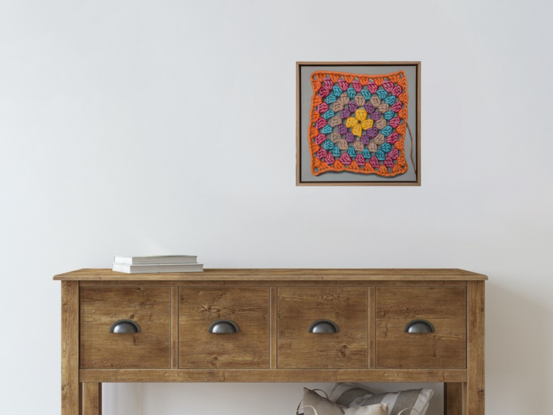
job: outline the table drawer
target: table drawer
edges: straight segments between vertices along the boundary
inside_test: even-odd
[[[127,288],[111,288],[81,287],[80,334],[81,339],[80,352],[81,368],[169,368],[171,352],[170,345],[170,313],[171,305],[170,288],[143,288],[139,287]],[[136,323],[141,330],[136,333],[111,333],[110,329],[118,320],[129,320]],[[120,325],[115,331],[119,331],[124,326]]]
[[[376,288],[376,362],[377,368],[429,368],[466,368],[466,287],[436,287],[406,288],[396,287],[394,288]],[[408,333],[404,331],[407,325],[415,320],[422,320],[430,322],[436,332],[421,334]]]
[[[278,288],[278,368],[367,368],[368,362],[367,356],[368,346],[367,328],[368,322],[368,292],[366,287],[303,287],[299,288]],[[310,327],[319,320],[329,320],[337,325],[338,332],[319,334],[309,332]]]
[[[269,288],[180,288],[179,317],[179,338],[180,342],[179,359],[179,368],[269,368],[269,327],[270,303]],[[210,333],[210,328],[216,332],[230,327],[226,320],[236,325],[238,332],[223,334]]]

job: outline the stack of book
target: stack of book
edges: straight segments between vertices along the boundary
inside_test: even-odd
[[[203,272],[203,264],[197,264],[197,256],[181,255],[172,255],[170,256],[117,256],[114,258],[113,271],[132,274],[137,273],[153,273],[176,272]]]

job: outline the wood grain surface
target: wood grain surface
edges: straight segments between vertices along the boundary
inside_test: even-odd
[[[101,382],[446,382],[444,409],[447,415],[484,415],[485,396],[484,361],[484,275],[458,270],[250,270],[212,270],[203,274],[158,274],[146,276],[144,281],[133,280],[139,276],[123,274],[115,276],[111,270],[83,270],[61,276],[62,285],[62,415],[96,415],[101,409]],[[239,325],[239,335],[215,335],[208,333],[208,326],[216,319],[230,319]],[[133,319],[143,329],[139,334],[115,335],[108,332],[112,324],[121,319]],[[308,333],[309,324],[318,319],[330,319],[339,325],[340,333],[317,335]],[[405,325],[415,319],[429,320],[437,328],[433,334],[411,335],[403,332]]]
[[[376,288],[376,325],[377,329],[376,338],[376,368],[403,368],[407,369],[424,368],[466,368],[466,287],[425,287],[423,288]],[[427,334],[416,334],[404,333],[405,326],[411,321],[416,319],[422,319],[430,321],[435,327],[436,332]]]
[[[466,385],[466,414],[475,415],[484,415],[485,409],[485,361],[484,357],[485,345],[485,289],[484,282],[471,282],[468,287],[468,348],[467,352],[468,366],[468,382]]]
[[[179,329],[180,349],[179,368],[269,368],[269,324],[270,300],[268,288],[181,288],[179,309],[180,319]],[[208,329],[213,322],[220,319],[229,319],[238,325],[240,332],[220,335],[209,333]]]
[[[122,281],[108,280],[79,280],[80,287],[134,287],[138,285],[145,287],[226,287],[234,288],[243,287],[290,287],[339,286],[350,287],[353,285],[360,287],[411,287],[434,286],[462,286],[466,287],[468,282],[460,280],[397,280],[393,281],[379,280],[330,280],[326,279],[314,280],[296,280],[288,278],[279,281],[267,280],[256,280],[252,277],[248,279],[238,280],[213,279],[204,281],[198,280],[188,281],[170,280],[165,281],[157,280],[148,280],[140,281],[126,280]]]
[[[270,290],[270,368],[275,369],[277,368],[278,354],[278,345],[277,341],[278,337],[278,309],[277,305],[278,301],[277,299],[278,291],[278,287],[271,287]]]
[[[367,306],[368,292],[366,288],[348,287],[325,288],[321,287],[279,288],[278,293],[278,368],[368,368],[368,310]],[[328,319],[339,325],[339,332],[330,334],[315,334],[307,332],[310,326],[315,320]]]
[[[81,368],[171,368],[171,288],[145,288],[137,286],[133,288],[107,288],[81,288]],[[141,328],[141,332],[133,334],[114,334],[109,332],[113,323],[123,319],[129,319],[135,321]]]
[[[131,369],[88,369],[80,371],[80,377],[82,382],[94,382],[102,380],[106,382],[463,382],[467,380],[466,370],[406,370],[352,369],[213,369],[183,369],[179,370]]]
[[[449,382],[444,384],[444,415],[463,415],[463,408],[462,383],[453,383]]]
[[[179,306],[180,301],[179,296],[179,287],[171,287],[171,369],[179,369]]]
[[[62,307],[61,314],[62,318],[61,361],[62,382],[61,389],[61,415],[81,415],[81,386],[79,382],[79,283],[71,281],[62,281],[61,297]]]
[[[115,272],[110,269],[84,269],[54,276],[54,280],[103,281],[226,281],[227,285],[230,281],[287,281],[292,280],[317,281],[321,280],[336,281],[374,281],[378,280],[395,281],[454,281],[487,280],[485,275],[475,273],[458,269],[206,269],[200,273],[168,273],[146,274],[128,274]]]
[[[83,383],[83,415],[102,415],[102,387],[101,383],[93,382]]]
[[[369,341],[368,346],[368,354],[369,368],[373,369],[376,368],[376,290],[373,286],[368,289],[368,337]]]

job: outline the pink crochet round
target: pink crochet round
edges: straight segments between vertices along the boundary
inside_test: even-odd
[[[391,157],[386,157],[386,158],[383,163],[385,165],[383,166],[390,167],[394,167],[394,162]]]
[[[343,163],[344,165],[348,165],[351,164],[351,157],[347,154],[349,153],[342,153],[339,159],[339,161]]]
[[[330,89],[325,86],[322,86],[319,90],[319,92],[318,92],[321,97],[324,98],[330,94]]]
[[[388,154],[388,158],[389,157],[392,159],[397,159],[399,155],[399,152],[397,148],[393,148]]]
[[[340,79],[338,82],[339,87],[344,91],[346,91],[348,89],[349,85],[349,83],[343,79]]]
[[[327,139],[326,135],[325,135],[321,133],[317,136],[316,136],[314,141],[316,145],[321,145]]]
[[[394,132],[388,136],[386,140],[387,142],[391,144],[395,144],[399,139],[399,136],[397,132]]]
[[[327,125],[327,123],[326,119],[322,118],[320,118],[316,121],[315,128],[318,130],[322,129],[323,127]]]
[[[378,169],[380,167],[380,163],[378,159],[374,155],[369,159],[369,163],[373,168]]]
[[[391,95],[397,96],[401,95],[401,94],[403,91],[402,87],[398,85],[396,85],[391,92],[393,94]]]
[[[398,101],[391,106],[391,110],[397,113],[398,112],[401,110],[403,105],[401,101]]]
[[[335,160],[333,155],[331,154],[333,153],[328,152],[326,156],[324,161],[329,165],[330,165],[334,164]]]
[[[382,87],[388,92],[390,92],[392,91],[394,87],[394,83],[388,80],[387,80],[382,83]]]
[[[377,92],[378,88],[378,86],[373,82],[369,82],[367,85],[368,90],[373,94],[375,94]]]

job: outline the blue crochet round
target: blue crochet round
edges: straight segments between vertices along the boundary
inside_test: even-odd
[[[370,91],[366,90],[367,89],[362,89],[360,93],[361,93],[361,94],[365,99],[366,100],[368,101],[371,97],[371,95]]]
[[[391,111],[388,111],[384,113],[384,117],[386,120],[390,120],[395,116],[395,112],[390,110]]]
[[[362,153],[363,157],[366,159],[370,159],[371,155],[368,149],[365,148]]]
[[[323,118],[325,118],[327,120],[334,116],[335,114],[333,110],[328,110],[323,114]]]
[[[375,154],[375,155],[379,161],[384,161],[386,157],[385,153],[381,150],[377,150]]]
[[[381,147],[381,150],[385,152],[385,153],[389,153],[391,150],[391,144],[390,144],[386,142],[387,143],[383,143]]]
[[[330,104],[337,101],[336,96],[332,93],[329,95],[328,95],[326,99],[325,98],[325,102],[328,104]]]
[[[333,129],[330,125],[326,125],[322,130],[319,131],[324,134],[328,134],[332,133]]]
[[[357,155],[355,150],[354,147],[350,146],[348,149],[348,154],[353,160],[356,156]]]
[[[337,85],[336,84],[333,88],[333,92],[335,96],[340,96],[342,92],[342,89]]]
[[[393,105],[396,101],[396,97],[392,95],[388,95],[383,101],[389,105]]]
[[[328,150],[332,150],[334,147],[334,145],[330,139],[327,139],[323,144],[323,148],[328,151]]]
[[[384,127],[381,131],[382,134],[386,137],[387,137],[392,133],[393,129],[392,127],[388,125],[389,126]]]
[[[383,89],[379,89],[376,93],[378,97],[382,100],[383,100],[387,97],[388,93]]]
[[[339,148],[337,147],[339,146],[334,146],[334,149],[332,151],[333,156],[336,158],[340,157],[341,156],[341,152]]]
[[[351,99],[356,98],[354,97],[358,94],[357,93],[354,88],[350,87],[347,90],[348,97]]]

